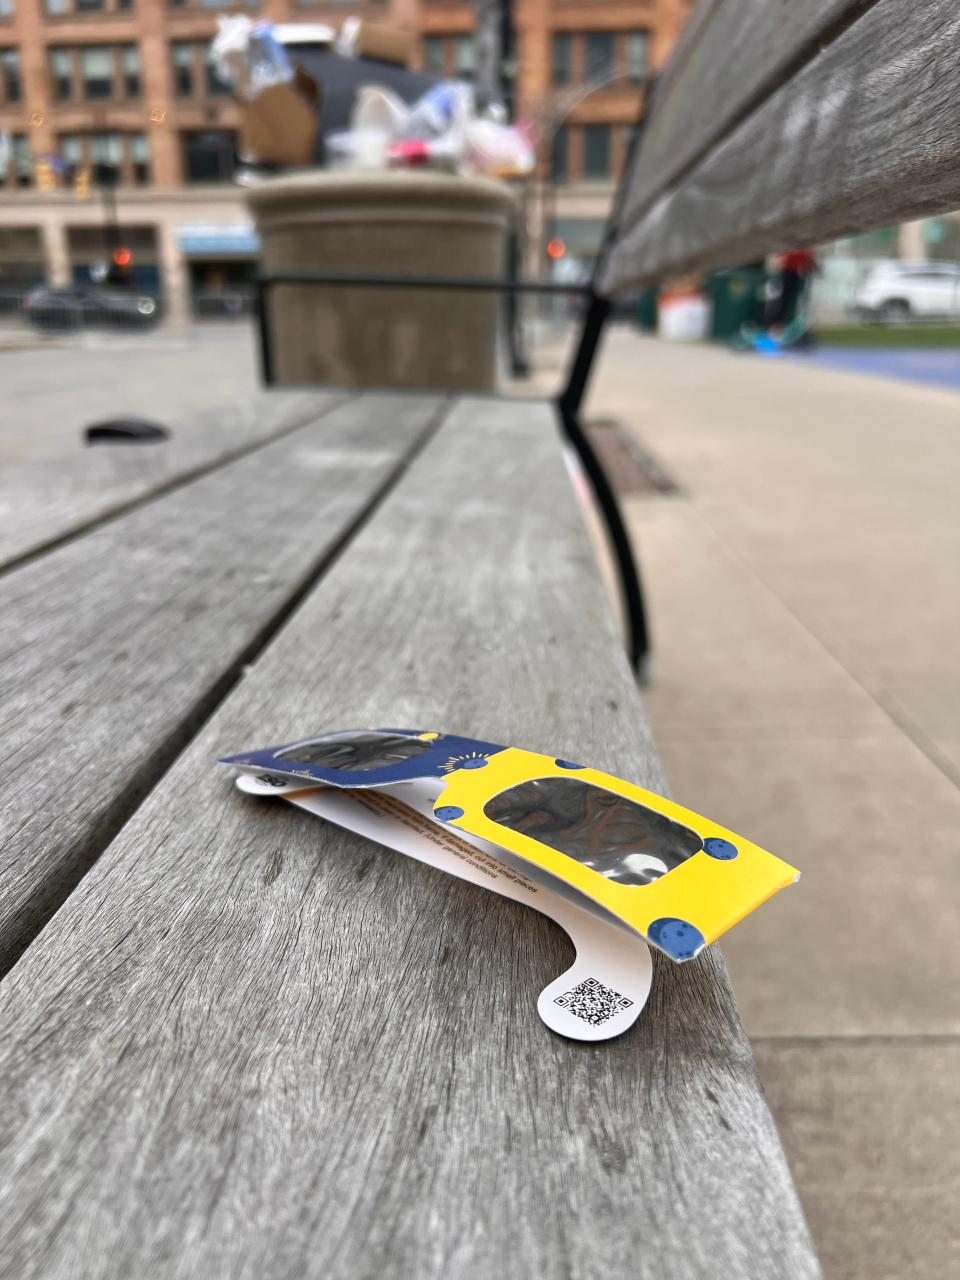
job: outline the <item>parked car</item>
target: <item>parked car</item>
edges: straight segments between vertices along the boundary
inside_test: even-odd
[[[960,264],[931,262],[915,263],[890,260],[870,270],[855,295],[855,311],[861,319],[890,323],[902,323],[914,318],[960,318]]]
[[[253,289],[234,288],[228,289],[195,290],[192,297],[193,314],[197,319],[210,318],[241,318],[253,314],[255,307],[255,298]]]
[[[131,289],[92,285],[81,285],[68,287],[39,286],[30,291],[24,300],[24,311],[29,320],[36,328],[51,331],[73,330],[88,326],[143,328],[152,326],[159,319],[160,309],[156,298]]]

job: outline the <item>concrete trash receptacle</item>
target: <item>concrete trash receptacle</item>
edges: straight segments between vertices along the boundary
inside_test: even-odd
[[[506,185],[486,179],[415,171],[310,173],[270,179],[246,193],[261,236],[261,269],[264,273],[303,270],[392,275],[501,277],[513,199]],[[498,293],[317,285],[274,285],[270,291],[267,314],[277,383],[495,391],[497,387],[497,320],[504,296]]]

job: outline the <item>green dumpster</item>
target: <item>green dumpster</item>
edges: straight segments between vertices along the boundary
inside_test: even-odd
[[[657,299],[658,295],[656,287],[648,287],[638,296],[634,314],[634,322],[641,331],[648,332],[657,332]]]
[[[710,338],[716,341],[728,341],[736,337],[744,323],[757,324],[762,320],[763,299],[762,292],[767,277],[763,264],[748,264],[712,273],[708,281],[708,294],[711,311]]]

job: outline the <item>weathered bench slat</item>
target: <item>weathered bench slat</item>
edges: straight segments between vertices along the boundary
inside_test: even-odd
[[[316,576],[328,556],[427,433],[442,403],[438,398],[393,396],[348,403],[320,420],[92,531],[0,578],[0,703],[3,707],[3,771],[8,797],[0,823],[0,971],[16,957],[191,734],[195,725],[236,678],[239,666]]]
[[[88,448],[63,456],[0,469],[0,569],[57,542],[156,493],[239,456],[313,419],[346,396],[323,392],[271,392],[245,397],[188,421],[172,421],[172,438],[164,443],[137,445],[111,444]]]
[[[715,145],[745,113],[777,89],[791,69],[814,53],[838,26],[864,11],[873,0],[701,0],[656,88],[641,151],[629,181],[624,214],[625,224],[635,221],[654,199]]]
[[[94,1267],[98,1277],[171,1277],[489,1280],[489,1276],[738,1278],[816,1277],[817,1264],[716,947],[683,969],[659,963],[650,1007],[624,1039],[593,1048],[555,1038],[536,1017],[535,994],[572,959],[566,941],[546,919],[275,803],[240,798],[214,760],[220,752],[331,727],[383,723],[432,726],[580,757],[658,787],[663,784],[635,686],[613,626],[546,406],[463,401],[373,517],[146,801],[1,986],[0,1251],[20,1280],[56,1280]]]
[[[880,0],[791,81],[772,96],[627,229],[613,251],[602,281],[605,292],[618,291],[656,278],[754,258],[767,251],[809,243],[958,206],[960,199],[960,13],[953,0],[925,0],[906,6],[896,0]]]

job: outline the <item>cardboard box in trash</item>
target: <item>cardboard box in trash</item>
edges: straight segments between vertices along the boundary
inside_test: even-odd
[[[266,164],[289,165],[308,165],[314,162],[322,103],[320,86],[301,67],[294,65],[295,77],[291,83],[279,83],[265,88],[243,106],[240,133],[240,153]],[[409,66],[414,54],[413,36],[410,32],[385,24],[350,18],[343,23],[336,47],[342,55]]]
[[[414,49],[414,38],[412,32],[383,23],[376,23],[354,17],[345,19],[336,43],[337,51],[343,55],[391,63],[409,67],[413,59]]]
[[[296,67],[294,81],[268,86],[242,107],[239,147],[241,154],[268,164],[305,165],[312,164],[319,125],[321,97],[318,85],[302,68]]]

